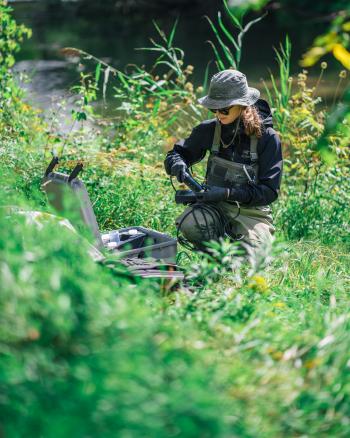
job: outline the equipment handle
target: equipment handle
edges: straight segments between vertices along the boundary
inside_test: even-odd
[[[83,164],[82,163],[78,163],[72,171],[70,175],[69,174],[68,182],[70,182],[74,179],[76,178],[83,168]]]
[[[195,192],[199,192],[203,190],[203,187],[196,181],[194,179],[189,173],[185,172],[183,181],[189,188]]]
[[[54,156],[48,166],[45,172],[45,177],[47,177],[54,169],[57,164],[58,164],[59,160],[57,156]]]

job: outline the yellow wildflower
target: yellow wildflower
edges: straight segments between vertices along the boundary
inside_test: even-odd
[[[253,276],[252,275],[251,280],[248,286],[256,292],[262,293],[266,293],[268,291],[269,287],[267,281],[263,276],[257,274]]]
[[[26,112],[28,112],[31,108],[31,106],[25,103],[22,103],[22,110]]]
[[[317,358],[313,359],[306,360],[304,366],[308,369],[312,369],[319,365],[321,363],[321,359]]]
[[[274,358],[272,359],[279,360],[283,357],[283,353],[279,351],[277,351],[271,354],[273,355],[270,355]]]
[[[286,307],[286,304],[283,302],[277,302],[273,304],[274,307],[281,308]]]

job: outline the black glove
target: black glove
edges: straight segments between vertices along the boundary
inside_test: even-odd
[[[172,166],[170,170],[170,174],[173,176],[176,176],[177,180],[181,183],[184,181],[186,170],[187,172],[187,167],[184,161],[180,160],[177,160]]]
[[[203,192],[195,193],[196,195],[197,200],[204,202],[216,202],[225,201],[229,199],[230,193],[230,189],[228,188],[224,188],[215,186],[211,186],[208,190]]]

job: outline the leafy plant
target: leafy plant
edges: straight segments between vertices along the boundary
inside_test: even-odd
[[[14,111],[25,112],[27,108],[20,100],[23,94],[21,89],[17,85],[13,77],[12,68],[15,62],[15,55],[20,49],[21,43],[24,39],[31,37],[31,30],[23,25],[18,25],[11,15],[12,9],[7,4],[6,0],[0,0],[0,87],[1,91],[0,96],[0,129],[10,131],[8,128],[11,124],[10,122],[13,117]],[[8,132],[9,136],[13,132]]]
[[[2,87],[5,83],[5,82],[11,75],[10,68],[12,68],[15,62],[15,58],[14,55],[19,51],[24,38],[31,36],[31,30],[23,25],[18,25],[11,15],[12,9],[7,4],[7,0],[0,0],[0,33],[1,37],[0,42],[0,74]]]
[[[235,14],[228,6],[227,0],[223,0],[224,9],[231,26],[238,31],[238,36],[233,36],[232,32],[223,21],[221,12],[218,10],[218,23],[216,26],[208,16],[205,17],[207,20],[218,42],[218,47],[210,39],[208,42],[211,46],[214,52],[216,63],[218,70],[223,70],[229,68],[239,69],[242,53],[243,43],[243,39],[245,35],[253,25],[257,23],[263,19],[265,15],[251,21],[244,25],[243,23],[244,13],[239,14]]]
[[[288,36],[286,36],[285,47],[281,44],[279,50],[275,49],[276,56],[279,68],[279,86],[274,76],[271,72],[270,74],[270,78],[272,86],[272,90],[268,87],[266,83],[264,82],[266,94],[267,94],[269,103],[272,108],[275,121],[276,121],[278,130],[281,134],[283,136],[287,129],[286,122],[290,115],[289,106],[290,108],[290,100],[292,89],[292,79],[290,75],[291,42]]]
[[[327,33],[319,36],[314,40],[313,45],[303,56],[301,63],[302,66],[309,67],[315,64],[321,58],[328,53],[332,53],[335,58],[346,68],[350,71],[350,52],[348,52],[346,48],[349,43],[350,21],[350,9],[346,10],[338,14],[331,24],[330,28]]]

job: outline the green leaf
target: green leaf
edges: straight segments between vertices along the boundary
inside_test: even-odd
[[[214,52],[216,59],[217,64],[219,68],[219,70],[225,70],[225,66],[220,56],[220,55],[212,41],[208,40],[206,42],[210,44]]]
[[[158,32],[160,36],[167,45],[168,43],[166,36],[164,32],[158,25],[155,20],[152,20],[153,24]]]
[[[210,65],[212,61],[209,61],[207,64],[205,71],[203,85],[203,89],[206,90],[208,85],[209,79],[209,71]]]
[[[172,46],[173,41],[175,34],[178,22],[178,19],[176,19],[176,20],[171,31],[168,41],[168,48]]]
[[[240,50],[238,45],[234,38],[232,36],[223,23],[220,10],[219,12],[218,10],[218,22],[221,29],[229,40],[234,46],[236,50]]]
[[[95,83],[98,84],[100,78],[101,72],[101,63],[99,63],[96,65],[95,74]]]
[[[222,40],[219,33],[217,29],[211,20],[208,16],[205,16],[205,17],[209,23],[221,47],[227,60],[230,64],[230,66],[235,66],[235,61],[230,51],[223,41]]]
[[[243,30],[243,29],[242,25],[240,21],[234,14],[230,9],[228,6],[227,1],[228,0],[224,0],[223,2],[225,10],[232,21],[233,23],[238,29]]]
[[[76,120],[79,121],[87,120],[87,116],[85,112],[76,112],[75,115]]]

